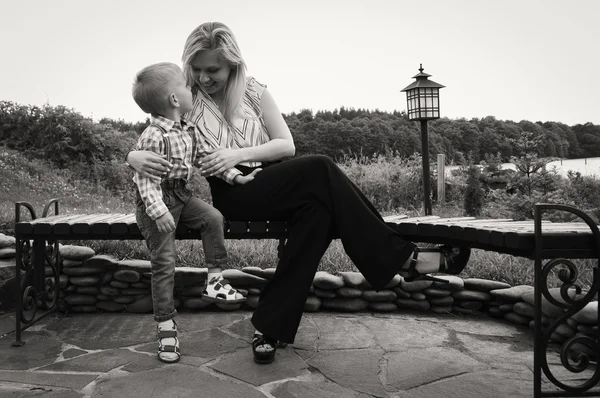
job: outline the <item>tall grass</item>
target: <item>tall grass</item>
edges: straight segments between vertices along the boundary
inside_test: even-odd
[[[43,161],[26,159],[17,152],[0,147],[0,232],[14,234],[15,211],[14,202],[27,201],[39,212],[51,198],[60,198],[60,214],[93,213],[134,213],[134,203],[126,197],[116,196],[104,187],[77,179],[67,170],[56,170]],[[389,153],[371,158],[348,156],[340,162],[340,166],[373,203],[383,215],[404,214],[411,216],[421,215],[421,166],[418,158],[402,159]],[[527,259],[474,249],[469,265],[461,276],[491,279],[506,282],[512,285],[533,284],[533,262]],[[226,240],[229,257],[227,268],[241,268],[246,266],[273,267],[277,265],[277,240]],[[79,243],[91,246],[97,253],[110,254],[119,259],[148,259],[148,252],[143,241],[86,241],[61,243]],[[319,269],[334,273],[341,271],[358,271],[345,253],[340,241],[333,241],[319,265]],[[460,198],[465,183],[461,176],[450,181],[450,201],[442,206],[434,205],[433,213],[442,217],[455,217],[464,215]],[[197,241],[177,241],[177,266],[204,267],[202,243]],[[485,204],[483,216],[487,218],[505,218],[507,211],[497,203],[492,201]],[[579,281],[585,286],[589,286],[591,279],[592,260],[576,262],[581,274]],[[197,194],[206,200],[210,200],[209,186],[203,178],[193,180],[193,185]],[[22,214],[22,219],[28,219],[28,214]],[[557,284],[555,278],[552,283]]]

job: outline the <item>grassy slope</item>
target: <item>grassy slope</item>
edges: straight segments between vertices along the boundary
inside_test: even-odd
[[[45,204],[52,198],[60,198],[60,214],[77,213],[129,213],[134,211],[133,204],[111,194],[104,189],[91,186],[87,183],[70,181],[69,172],[59,172],[43,162],[26,160],[17,152],[0,147],[0,225],[0,232],[10,234],[14,231],[15,201],[25,201],[31,204],[40,216]],[[532,261],[496,253],[474,250],[469,266],[463,273],[461,277],[479,277],[507,282],[512,285],[532,284],[533,278]],[[266,240],[242,241],[226,240],[230,257],[228,267],[239,268],[246,266],[258,266],[263,268],[276,266],[276,241]],[[118,258],[148,258],[148,254],[143,242],[121,241],[98,241],[83,243],[93,247],[97,253],[111,254]],[[331,272],[356,269],[344,252],[340,241],[334,241],[323,258],[319,269]],[[178,255],[177,264],[181,266],[204,266],[202,246],[200,242],[187,242],[178,242]],[[589,286],[591,261],[582,264],[582,286]],[[459,216],[456,206],[445,209],[437,209],[434,213],[443,216]],[[26,209],[22,214],[22,219],[29,219]]]

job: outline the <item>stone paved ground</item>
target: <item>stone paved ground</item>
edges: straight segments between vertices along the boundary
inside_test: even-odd
[[[150,315],[118,314],[99,314],[64,316],[50,315],[24,332],[25,346],[12,348],[14,333],[4,334],[14,328],[12,313],[0,317],[0,397],[211,397],[274,397],[281,398],[304,397],[446,397],[529,397],[533,395],[533,374],[532,333],[529,329],[490,318],[448,315],[425,315],[421,313],[397,313],[392,315],[321,313],[305,314],[295,344],[277,351],[276,361],[270,365],[257,365],[251,360],[250,337],[253,331],[249,311],[184,313],[178,317],[183,355],[180,364],[168,365],[158,362],[155,352],[155,324]],[[571,374],[559,369],[556,373],[573,380]],[[550,354],[550,362],[558,364],[558,355]]]

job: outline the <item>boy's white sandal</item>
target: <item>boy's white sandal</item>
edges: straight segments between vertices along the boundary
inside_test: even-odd
[[[179,361],[181,357],[181,354],[179,346],[179,341],[177,335],[177,326],[174,320],[172,329],[162,329],[157,326],[158,350],[157,354],[160,361],[166,363],[175,363]],[[163,339],[167,338],[175,338],[175,344],[171,345],[163,344]]]
[[[219,274],[218,276],[214,276],[209,280],[205,289],[203,292],[203,300],[214,303],[219,303],[234,304],[246,302],[246,297],[236,298],[237,293],[241,294],[236,289],[232,288],[228,281]]]

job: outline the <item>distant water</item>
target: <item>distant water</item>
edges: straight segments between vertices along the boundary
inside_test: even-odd
[[[557,160],[549,163],[548,162],[547,169],[551,171],[554,166],[559,174],[566,177],[568,171],[579,172],[584,176],[595,176],[596,178],[600,178],[600,157],[596,157],[592,158],[568,159]],[[510,169],[515,170],[515,165],[512,163],[502,163],[502,169]],[[448,172],[454,169],[458,168],[458,166],[447,166],[446,171]]]

